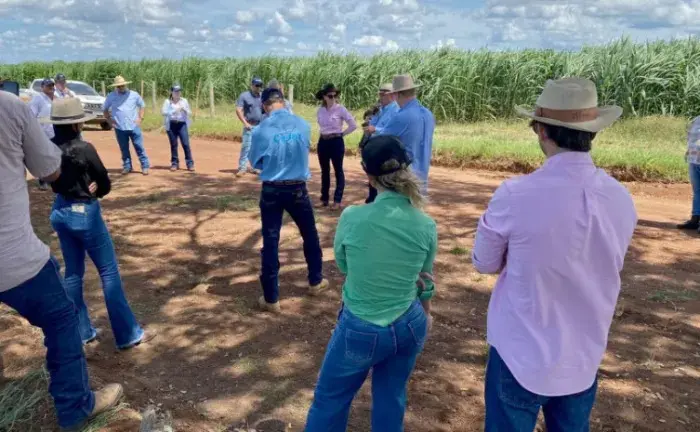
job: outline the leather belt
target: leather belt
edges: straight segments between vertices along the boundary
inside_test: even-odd
[[[334,133],[336,134],[321,134],[320,137],[321,139],[326,140],[337,138],[341,138],[343,134],[339,133]]]

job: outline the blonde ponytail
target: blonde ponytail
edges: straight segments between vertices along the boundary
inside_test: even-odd
[[[376,184],[379,188],[393,191],[409,198],[412,206],[419,209],[423,209],[427,203],[427,199],[421,192],[421,182],[413,172],[409,168],[405,168],[398,171],[384,175],[375,177]],[[399,163],[395,160],[389,160],[381,167],[384,169],[391,169]]]

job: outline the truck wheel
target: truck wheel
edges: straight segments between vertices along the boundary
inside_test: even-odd
[[[107,122],[102,122],[100,125],[102,130],[104,131],[108,131],[112,129],[112,126]]]

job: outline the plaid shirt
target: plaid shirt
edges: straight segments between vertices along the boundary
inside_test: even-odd
[[[688,134],[688,138],[687,142],[688,144],[687,157],[687,162],[693,164],[700,164],[700,117],[696,117],[691,124]]]

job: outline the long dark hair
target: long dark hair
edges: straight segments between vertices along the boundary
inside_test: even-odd
[[[80,150],[75,145],[78,141],[81,135],[79,130],[74,129],[72,123],[67,125],[54,125],[55,136],[53,140],[55,144],[59,146],[63,153],[63,157],[69,159],[75,166],[87,167],[87,160],[80,154]]]

